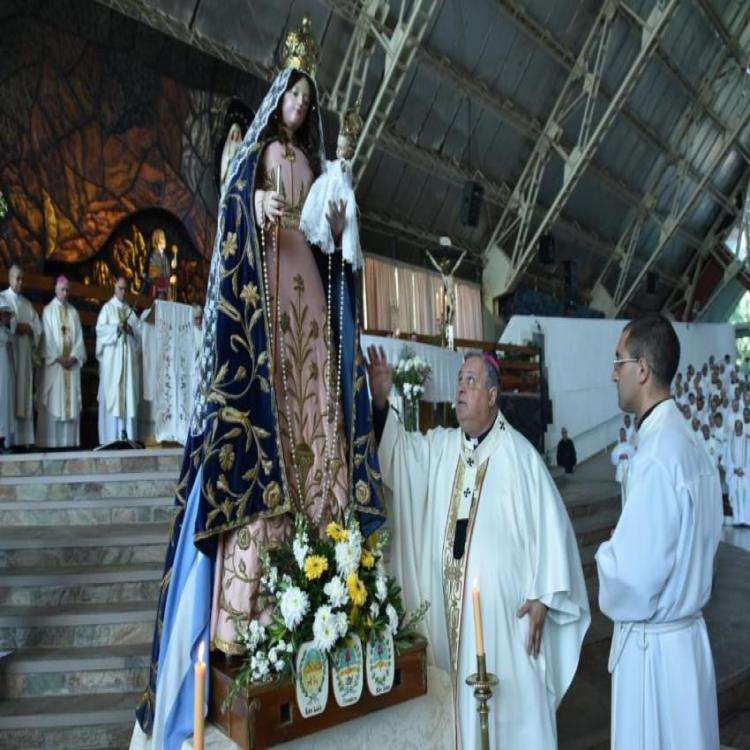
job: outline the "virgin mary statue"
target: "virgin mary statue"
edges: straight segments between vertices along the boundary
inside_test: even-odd
[[[353,201],[331,201],[319,207],[316,236],[327,233],[329,241],[313,245],[300,229],[300,216],[313,182],[333,164],[325,161],[321,115],[315,79],[318,51],[305,17],[302,29],[290,32],[284,44],[284,65],[271,85],[232,162],[220,200],[218,224],[209,277],[198,388],[176,496],[177,511],[168,547],[154,636],[149,684],[136,711],[141,730],[152,735],[153,747],[177,747],[192,731],[193,660],[199,643],[229,654],[242,653],[235,634],[250,620],[267,616],[257,598],[261,572],[259,550],[289,537],[295,513],[304,513],[322,532],[327,523],[353,510],[366,537],[384,522],[382,489],[358,337],[356,275],[358,255],[340,252],[342,237],[351,237],[357,211]]]

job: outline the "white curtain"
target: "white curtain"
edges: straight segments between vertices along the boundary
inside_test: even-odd
[[[443,281],[438,273],[366,255],[364,276],[365,280],[365,328],[371,330],[394,331],[397,327],[401,333],[415,333],[423,335],[435,335],[439,333],[438,319],[443,303]],[[456,317],[456,337],[477,340],[483,339],[482,325],[481,294],[479,285],[463,281],[456,281],[457,304]]]
[[[456,285],[456,337],[479,341],[483,340],[482,310],[481,293],[479,285],[457,280]]]

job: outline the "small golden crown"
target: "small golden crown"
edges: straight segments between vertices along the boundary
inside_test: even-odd
[[[306,73],[309,77],[314,79],[320,58],[320,48],[311,31],[311,24],[309,14],[304,14],[300,28],[290,30],[287,34],[282,47],[282,68],[293,68]]]
[[[364,123],[359,110],[360,101],[358,101],[344,113],[341,132],[352,144],[356,143],[362,131]]]

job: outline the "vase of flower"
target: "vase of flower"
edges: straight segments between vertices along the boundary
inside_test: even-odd
[[[344,638],[341,646],[331,649],[331,675],[334,697],[339,706],[344,707],[354,704],[360,699],[362,693],[364,681],[364,659],[362,645],[359,637],[355,634],[350,633]]]
[[[317,647],[313,641],[309,641],[300,645],[296,658],[296,673],[295,690],[298,707],[303,718],[307,718],[322,713],[325,709],[328,698],[329,678],[327,658],[321,649]]]
[[[404,428],[408,431],[417,431],[419,428],[419,402],[417,399],[403,398],[404,414]]]
[[[425,391],[425,384],[429,378],[431,369],[429,365],[420,357],[407,347],[404,347],[393,372],[393,382],[403,401],[403,416],[404,426],[407,431],[418,431],[419,400]]]
[[[387,629],[378,634],[371,633],[366,646],[366,674],[368,690],[374,697],[389,692],[393,686],[395,671],[395,649],[392,634]]]

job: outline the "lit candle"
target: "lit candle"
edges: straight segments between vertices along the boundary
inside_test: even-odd
[[[204,643],[202,640],[198,648],[197,660],[194,666],[194,722],[193,745],[194,750],[204,750],[204,721],[205,699],[205,687],[206,665],[203,659],[204,649]]]
[[[480,595],[477,577],[474,580],[472,596],[473,598],[473,605],[475,632],[475,637],[477,653],[478,656],[483,656],[485,653],[483,637],[483,632],[480,601]]]

